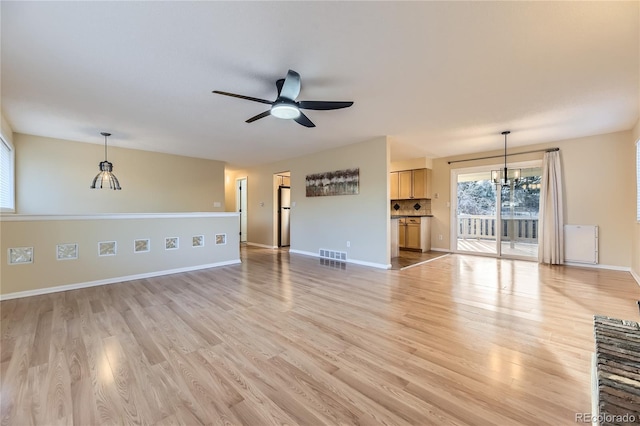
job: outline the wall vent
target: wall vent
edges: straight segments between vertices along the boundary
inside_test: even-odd
[[[338,251],[324,249],[320,249],[319,251],[319,255],[321,259],[326,259],[338,261],[342,262],[346,262],[347,258],[347,253]]]
[[[320,260],[320,264],[326,266],[332,267],[333,268],[345,270],[346,268],[346,263],[342,261],[331,260],[322,258]]]

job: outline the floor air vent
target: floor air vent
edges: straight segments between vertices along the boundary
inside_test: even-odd
[[[320,258],[325,259],[335,260],[337,261],[346,262],[347,258],[347,253],[345,252],[336,251],[324,249],[320,249],[319,254]]]

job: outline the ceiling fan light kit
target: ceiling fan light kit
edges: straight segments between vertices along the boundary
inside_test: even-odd
[[[280,104],[275,104],[271,107],[270,114],[278,118],[285,119],[294,119],[300,116],[301,112],[297,106],[286,103],[278,103]]]
[[[214,90],[213,93],[252,101],[271,105],[271,109],[246,120],[247,123],[251,123],[272,114],[275,118],[287,119],[292,119],[298,123],[306,127],[315,127],[315,125],[300,109],[319,110],[330,110],[346,108],[353,105],[353,101],[296,101],[301,86],[299,74],[293,70],[289,70],[285,79],[280,79],[276,81],[278,96],[276,100],[272,102],[267,100],[226,92]]]

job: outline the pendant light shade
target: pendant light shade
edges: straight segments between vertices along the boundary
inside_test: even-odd
[[[504,131],[500,134],[504,135],[504,168],[500,170],[492,170],[491,175],[492,182],[497,185],[510,186],[511,182],[517,183],[521,176],[521,169],[507,169],[507,135],[510,134],[510,131]]]
[[[109,189],[117,190],[121,190],[121,188],[118,180],[112,172],[113,168],[113,164],[107,160],[107,138],[112,135],[106,132],[101,132],[105,139],[105,160],[99,163],[99,169],[100,171],[93,180],[93,181],[90,187],[92,189],[101,189],[104,187],[106,188],[108,183]]]

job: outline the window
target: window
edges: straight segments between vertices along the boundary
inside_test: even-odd
[[[5,212],[14,212],[14,153],[12,148],[4,139],[0,137],[0,211]]]
[[[637,195],[636,193],[637,211],[637,221],[640,222],[640,140],[636,142],[636,189]]]

